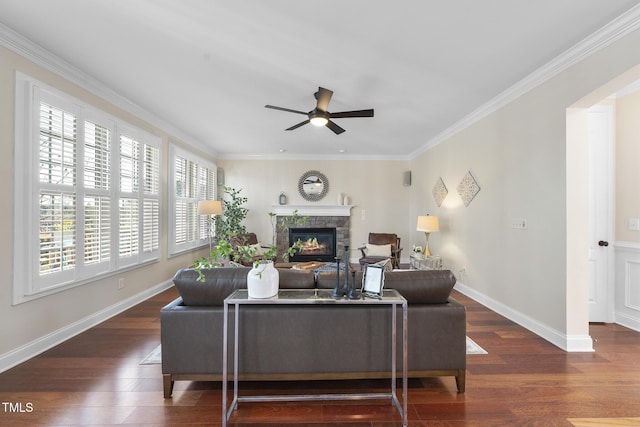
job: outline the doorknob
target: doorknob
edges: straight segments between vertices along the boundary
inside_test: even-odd
[[[600,240],[598,243],[599,246],[604,247],[606,247],[610,244],[606,241]]]

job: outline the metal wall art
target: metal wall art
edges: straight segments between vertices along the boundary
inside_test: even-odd
[[[298,188],[300,194],[306,201],[318,201],[325,197],[329,189],[329,181],[325,175],[316,170],[311,170],[304,173],[299,179]]]
[[[441,177],[439,177],[432,191],[433,196],[436,202],[438,207],[440,207],[448,194],[448,191]]]
[[[463,201],[465,206],[468,206],[481,189],[469,170],[457,187],[457,191],[461,197]]]

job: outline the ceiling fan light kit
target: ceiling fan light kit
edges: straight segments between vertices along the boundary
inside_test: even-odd
[[[318,127],[327,125],[328,121],[328,114],[324,112],[315,112],[311,115],[310,113],[310,121],[312,125],[318,126]]]
[[[265,105],[266,108],[306,115],[308,119],[286,129],[287,131],[294,130],[308,123],[318,126],[326,126],[336,134],[340,134],[346,131],[330,119],[335,118],[371,117],[374,117],[374,109],[350,111],[331,113],[327,110],[329,102],[333,94],[333,91],[320,87],[314,95],[317,101],[316,106],[313,110],[307,112],[269,105]]]

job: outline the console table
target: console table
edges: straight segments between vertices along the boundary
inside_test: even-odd
[[[276,297],[265,299],[250,299],[246,289],[238,289],[224,300],[222,389],[222,425],[226,426],[232,412],[236,409],[239,402],[307,401],[312,400],[323,400],[344,399],[353,400],[376,399],[390,399],[391,404],[395,406],[402,418],[403,426],[407,427],[407,395],[408,391],[407,374],[407,329],[408,325],[407,310],[407,301],[400,293],[392,289],[384,290],[383,295],[378,298],[365,296],[360,299],[352,300],[344,298],[337,299],[332,296],[332,290],[312,289],[297,290],[291,289],[281,289]],[[240,310],[242,306],[252,304],[277,307],[284,304],[297,305],[319,304],[336,305],[342,305],[346,308],[351,305],[388,305],[392,311],[391,322],[391,340],[390,345],[392,353],[390,393],[364,393],[297,395],[239,396],[238,387],[238,381],[239,337]],[[396,322],[398,305],[402,307],[402,404],[396,394],[397,362],[396,358],[397,350]],[[234,329],[231,341],[233,348],[233,400],[228,406],[228,348],[229,344],[228,333],[229,307],[233,305],[234,317]]]

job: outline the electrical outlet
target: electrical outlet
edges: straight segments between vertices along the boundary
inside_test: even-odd
[[[634,231],[640,231],[640,218],[629,218],[628,225],[629,230]]]
[[[521,230],[527,229],[527,220],[522,218],[513,218],[511,221],[511,228],[514,229],[523,229]]]
[[[118,290],[120,290],[124,288],[125,286],[125,280],[124,278],[120,278],[118,281]]]

